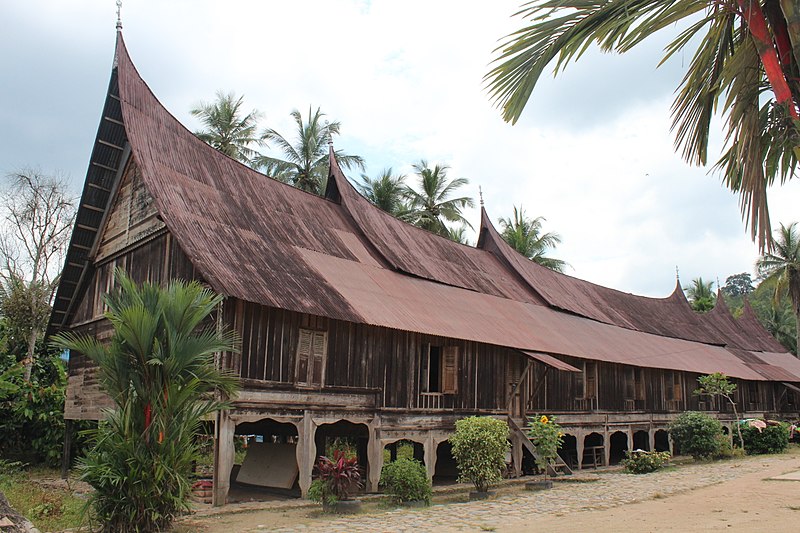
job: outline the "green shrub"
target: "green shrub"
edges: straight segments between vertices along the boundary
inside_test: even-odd
[[[456,422],[456,432],[449,440],[452,446],[452,453],[458,465],[460,482],[472,482],[478,492],[485,492],[491,484],[496,483],[502,479],[502,471],[506,468],[505,455],[509,449],[508,436],[508,426],[504,421],[489,417],[469,417]]]
[[[65,431],[64,414],[64,405],[67,380],[64,364],[57,355],[40,354],[35,361],[30,381],[25,381],[13,355],[0,356],[0,377],[2,381],[0,403],[0,455],[22,460],[27,463],[60,466]],[[87,423],[75,421],[72,430],[73,455],[85,445],[85,440],[77,431],[90,427]]]
[[[680,415],[670,424],[669,433],[682,454],[689,454],[695,459],[709,458],[718,454],[720,446],[719,435],[723,435],[721,423],[716,419],[700,412],[685,412]]]
[[[742,428],[742,435],[744,439],[744,448],[747,454],[772,454],[784,452],[788,446],[789,442],[789,426],[785,424],[767,426],[759,432],[758,428],[747,426]]]
[[[432,491],[431,482],[428,478],[425,466],[420,462],[413,459],[403,458],[384,465],[381,472],[380,483],[395,502],[400,503],[412,501],[423,501],[430,505]]]
[[[630,452],[626,452],[626,458],[622,460],[622,464],[628,472],[636,474],[643,474],[653,472],[661,468],[670,460],[671,456],[669,452],[662,452],[638,450]]]

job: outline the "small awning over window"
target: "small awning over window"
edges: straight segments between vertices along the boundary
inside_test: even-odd
[[[792,390],[795,392],[796,392],[800,393],[800,388],[799,388],[796,386],[786,382],[783,382],[783,385]]]
[[[519,350],[525,355],[530,358],[559,370],[571,372],[581,372],[583,371],[562,361],[550,355],[544,353],[531,351]]]

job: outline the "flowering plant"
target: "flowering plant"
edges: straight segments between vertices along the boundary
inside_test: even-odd
[[[546,415],[538,415],[530,418],[528,432],[528,436],[535,447],[537,452],[535,459],[538,468],[544,471],[545,479],[547,479],[549,467],[553,465],[558,456],[558,450],[561,446],[563,442],[563,433],[560,426],[555,422],[556,417],[552,416],[548,418]]]

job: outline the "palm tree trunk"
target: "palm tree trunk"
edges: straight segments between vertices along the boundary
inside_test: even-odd
[[[795,310],[796,322],[796,332],[795,355],[796,357],[800,358],[800,312],[797,310]]]
[[[800,64],[800,10],[796,5],[794,0],[780,0],[781,9],[787,23],[787,30],[792,46],[795,63]]]
[[[768,80],[779,104],[787,105],[790,116],[794,118],[799,118],[795,104],[783,70],[772,40],[763,11],[759,2],[755,0],[738,0],[743,16],[762,62]]]

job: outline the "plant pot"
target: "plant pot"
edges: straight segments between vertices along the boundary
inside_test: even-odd
[[[211,504],[213,495],[213,481],[209,479],[201,479],[193,484],[191,490],[191,498],[196,502],[206,504]]]
[[[548,479],[549,480],[542,480],[530,481],[525,483],[525,489],[531,491],[547,490],[553,488],[553,481]]]
[[[361,500],[341,500],[331,504],[323,503],[323,511],[330,513],[341,514],[358,514],[361,510]]]
[[[490,497],[494,496],[495,492],[493,491],[470,491],[469,496],[470,501],[476,501],[489,499]]]

